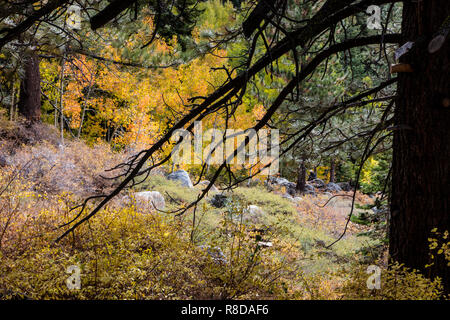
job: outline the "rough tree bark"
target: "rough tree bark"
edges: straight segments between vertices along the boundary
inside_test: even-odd
[[[298,170],[298,174],[296,186],[296,190],[299,192],[303,192],[305,191],[306,181],[306,167],[304,163],[304,160],[302,160],[299,166]]]
[[[423,268],[430,261],[428,241],[431,229],[436,227],[441,231],[450,230],[450,208],[449,204],[450,194],[450,170],[449,166],[450,152],[450,109],[444,102],[450,97],[448,78],[450,71],[449,59],[450,55],[448,39],[438,51],[432,54],[427,51],[428,44],[450,13],[450,0],[430,0],[428,1],[404,2],[402,33],[404,42],[419,40],[411,51],[401,57],[400,62],[410,64],[415,72],[399,74],[398,97],[396,102],[395,119],[397,128],[394,132],[390,237],[390,257],[408,266],[422,271],[429,277],[440,276],[443,280],[445,291],[449,293],[450,285],[449,269],[441,254],[432,268]]]
[[[336,167],[336,163],[334,158],[331,158],[330,163],[330,177],[329,181],[330,183],[334,183],[335,181],[335,175]]]
[[[41,118],[41,91],[40,82],[39,59],[36,52],[30,52],[25,60],[24,69],[24,74],[20,84],[20,95],[18,103],[18,110],[25,118],[31,122],[38,122]]]

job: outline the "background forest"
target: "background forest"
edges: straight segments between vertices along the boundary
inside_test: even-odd
[[[397,82],[404,74],[391,68],[397,65],[405,12],[411,6],[401,1],[340,1],[356,9],[296,48],[274,58],[282,42],[297,41],[295,28],[316,28],[315,19],[339,1],[248,1],[182,1],[137,1],[117,12],[117,1],[52,1],[23,2],[3,1],[0,17],[0,195],[0,298],[61,299],[446,299],[450,255],[448,233],[448,213],[422,225],[423,255],[418,266],[392,253],[391,202],[396,177],[394,133],[403,128],[395,116],[396,100],[400,94]],[[209,109],[200,115],[203,131],[250,128],[279,130],[281,145],[278,174],[268,176],[263,164],[176,164],[170,156],[175,141],[164,140],[178,124],[192,132],[192,123],[183,121],[204,104]],[[370,14],[365,10],[372,2],[381,7],[379,27],[368,28]],[[381,286],[370,286],[368,266],[378,267]],[[70,266],[80,268],[79,287],[74,289],[71,276]],[[40,17],[26,31],[17,27],[36,15]],[[214,136],[205,136],[202,147],[214,141]],[[447,49],[448,17],[443,23]],[[446,164],[439,186],[446,185]],[[256,72],[252,71],[262,60],[265,64]],[[345,7],[334,10],[338,15],[349,9]],[[435,203],[419,192],[417,197]],[[265,2],[267,15],[260,13]],[[292,90],[279,99],[287,87]],[[8,38],[17,29],[19,36]],[[440,133],[448,140],[448,130]]]

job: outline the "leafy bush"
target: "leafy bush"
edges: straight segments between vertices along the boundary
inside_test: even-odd
[[[450,248],[449,231],[445,230],[443,233],[439,232],[437,228],[431,229],[431,236],[428,238],[430,254],[431,263],[426,265],[427,268],[432,266],[439,258],[446,262],[448,267],[450,267]]]
[[[344,299],[360,299],[383,300],[435,300],[443,298],[442,287],[440,279],[431,280],[425,277],[417,271],[409,269],[398,263],[392,263],[388,269],[382,269],[381,278],[380,289],[368,289],[367,280],[369,276],[366,272],[365,266],[357,266],[349,276],[345,283],[340,289]]]
[[[289,245],[280,240],[271,239],[278,249],[260,247],[249,229],[238,222],[224,218],[214,237],[200,245],[191,242],[191,221],[186,219],[175,219],[170,215],[149,211],[131,206],[125,207],[118,203],[113,203],[56,245],[53,241],[63,230],[54,228],[73,218],[75,212],[69,213],[67,209],[80,200],[70,194],[43,198],[31,192],[21,190],[23,180],[19,176],[2,175],[2,183],[9,186],[1,193],[0,266],[0,297],[5,298],[60,299],[206,299],[263,297],[280,298],[298,298],[302,291],[295,286],[301,273],[291,262],[296,257],[294,252],[289,251]],[[81,290],[68,290],[65,281],[70,275],[65,272],[71,264],[81,268]],[[218,261],[204,247],[220,247],[225,256],[226,263]]]
[[[374,157],[370,157],[365,164],[362,172],[361,183],[360,182],[362,192],[367,193],[374,193],[379,191],[383,191],[386,184],[386,180],[388,175],[389,167],[391,162],[390,155],[386,153],[387,154],[381,154]]]

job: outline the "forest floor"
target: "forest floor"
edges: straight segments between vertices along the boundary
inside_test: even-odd
[[[177,216],[170,212],[186,205],[198,197],[200,188],[187,188],[167,179],[161,170],[137,187],[118,196],[92,219],[58,243],[53,242],[64,229],[63,225],[76,216],[77,212],[69,210],[88,196],[109,191],[113,186],[111,181],[99,177],[106,169],[122,162],[126,154],[112,153],[107,145],[88,146],[80,140],[66,140],[62,145],[56,131],[49,126],[41,124],[30,126],[3,120],[0,128],[0,178],[2,187],[0,198],[0,297],[75,299],[235,299],[264,298],[287,299],[337,299],[343,296],[341,288],[362,266],[373,263],[385,264],[386,259],[378,260],[379,254],[374,248],[386,249],[381,241],[368,236],[372,227],[347,221],[351,206],[353,192],[339,192],[324,206],[330,198],[329,194],[301,195],[296,201],[282,197],[282,190],[269,190],[262,185],[251,187],[241,186],[226,194],[232,201],[222,209],[211,205],[211,194],[200,202],[196,210]],[[137,191],[158,191],[165,199],[165,212],[155,210],[150,206],[131,201]],[[80,267],[81,287],[76,290],[69,289],[67,269],[70,265]],[[372,204],[373,199],[357,191],[356,203],[360,205]],[[260,212],[246,220],[249,206],[256,206]],[[347,229],[343,238],[330,248],[326,247],[340,237],[348,223]],[[366,210],[355,207],[356,215]],[[90,203],[86,210],[93,209]]]

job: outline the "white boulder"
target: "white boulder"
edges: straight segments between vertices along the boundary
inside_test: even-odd
[[[167,176],[167,179],[176,181],[180,182],[182,186],[190,188],[193,188],[193,185],[190,178],[188,173],[184,170],[179,170],[172,173]]]
[[[165,200],[161,193],[157,191],[141,191],[143,192],[138,192],[134,194],[135,199],[137,204],[142,205],[148,205],[157,210],[164,210],[165,206]]]

